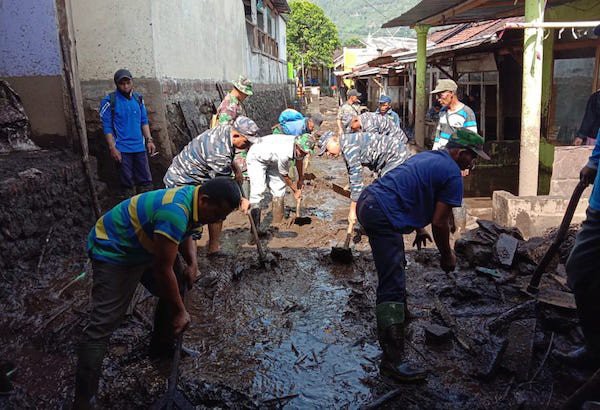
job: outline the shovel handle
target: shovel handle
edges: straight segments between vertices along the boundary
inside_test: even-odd
[[[344,248],[348,248],[350,243],[351,237],[353,231],[354,225],[354,223],[350,223],[348,227],[346,236],[344,244]]]
[[[264,263],[266,259],[260,242],[256,225],[250,214],[248,214],[248,217],[251,229],[252,234],[256,243],[258,254],[259,252],[259,257],[260,261]]]

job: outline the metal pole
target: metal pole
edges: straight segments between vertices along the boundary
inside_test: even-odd
[[[526,28],[524,33],[523,58],[523,74],[522,107],[520,148],[519,175],[519,196],[536,196],[538,183],[539,152],[541,120],[542,84],[543,30],[539,28]],[[543,23],[545,0],[525,0],[525,22],[535,24]]]

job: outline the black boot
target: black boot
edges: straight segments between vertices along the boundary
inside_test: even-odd
[[[75,395],[73,405],[73,410],[90,409],[94,408],[95,396],[97,392],[99,380],[101,373],[102,362],[107,349],[107,342],[101,341],[90,341],[82,343],[79,349],[77,368],[76,372]]]
[[[172,358],[175,350],[174,339],[171,329],[171,322],[172,314],[171,309],[168,303],[161,299],[159,299],[155,308],[153,329],[149,349],[149,355],[151,359],[155,359]]]
[[[600,368],[600,352],[594,351],[586,346],[584,346],[569,352],[563,352],[556,350],[553,351],[553,356],[559,361],[569,366],[581,369],[596,369]]]
[[[381,374],[392,378],[401,382],[417,382],[425,380],[427,371],[417,364],[413,364],[404,359],[404,303],[386,302],[376,306],[378,337],[383,352],[380,368]]]

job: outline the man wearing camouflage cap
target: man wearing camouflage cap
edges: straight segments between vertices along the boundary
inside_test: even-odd
[[[272,134],[263,137],[249,149],[247,159],[250,182],[250,212],[258,229],[261,218],[260,202],[263,198],[267,183],[273,197],[273,223],[277,224],[282,222],[284,205],[283,198],[286,192],[286,186],[290,187],[297,200],[301,198],[303,182],[303,160],[305,156],[312,152],[315,144],[313,139],[308,133],[297,136],[282,134]],[[295,160],[298,179],[295,185],[289,175],[290,163]]]
[[[399,140],[405,144],[408,142],[408,138],[402,129],[402,128],[395,124],[391,118],[387,116],[383,116],[377,113],[367,112],[358,115],[346,115],[342,118],[342,122],[345,132],[362,132],[375,133],[383,135],[389,135]]]
[[[421,366],[410,363],[404,357],[405,287],[405,260],[403,235],[431,224],[433,235],[441,257],[440,265],[445,272],[452,272],[456,266],[456,257],[450,245],[450,230],[449,223],[453,207],[460,207],[463,199],[463,179],[461,171],[473,168],[475,157],[490,158],[483,150],[483,137],[462,127],[454,132],[443,150],[426,151],[413,156],[364,189],[357,202],[358,219],[368,235],[378,276],[378,285],[376,295],[376,312],[378,336],[383,353],[379,372],[402,382],[425,380],[426,372]]]
[[[242,178],[241,171],[235,164],[234,160],[235,150],[247,150],[258,138],[258,127],[255,122],[245,116],[238,116],[232,125],[224,124],[208,130],[198,136],[187,145],[173,160],[163,180],[167,188],[186,185],[201,185],[206,181],[219,176],[231,176],[233,173],[240,182]],[[208,256],[220,256],[220,244],[219,240],[223,222],[209,224],[209,233]]]
[[[250,80],[243,76],[240,76],[238,80],[233,82],[233,88],[225,97],[217,109],[217,118],[219,124],[231,124],[239,116],[243,114],[241,103],[249,96],[253,95],[253,86]]]

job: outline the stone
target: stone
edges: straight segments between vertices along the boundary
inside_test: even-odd
[[[427,344],[439,344],[447,341],[451,339],[452,335],[452,330],[447,327],[431,323],[426,323],[424,328],[426,339]]]
[[[513,238],[518,242],[523,238],[520,232],[517,228],[505,228],[491,221],[483,220],[477,220],[478,228],[467,232],[456,242],[455,249],[457,253],[463,255],[466,260],[468,260],[471,266],[494,267],[494,246],[498,239],[503,234]]]
[[[536,326],[536,319],[527,319],[525,320],[515,321],[510,324],[507,335],[508,345],[502,361],[502,367],[514,373],[515,376],[518,381],[524,381],[528,380],[533,350]]]
[[[502,233],[495,244],[494,249],[494,257],[497,262],[504,267],[509,268],[512,266],[519,242],[519,240],[512,236]]]

